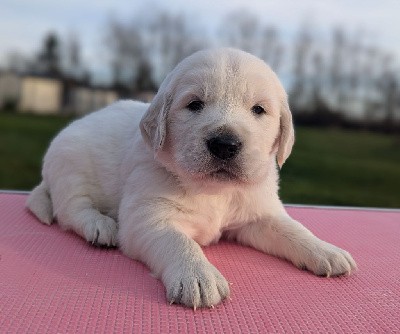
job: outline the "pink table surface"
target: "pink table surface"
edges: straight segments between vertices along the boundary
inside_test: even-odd
[[[400,331],[400,211],[370,211],[289,207],[288,210],[293,217],[302,222],[318,236],[351,252],[358,264],[359,270],[351,277],[320,278],[299,270],[287,262],[239,245],[225,242],[204,248],[205,255],[231,283],[231,298],[213,309],[199,309],[195,311],[166,303],[164,286],[149,274],[149,270],[143,265],[122,255],[118,250],[107,250],[94,248],[72,233],[65,233],[56,224],[49,227],[42,225],[24,209],[25,194],[0,194],[0,333],[200,333],[341,333],[387,333]]]

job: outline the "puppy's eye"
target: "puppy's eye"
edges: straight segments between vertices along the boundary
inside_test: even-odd
[[[266,113],[265,109],[261,106],[260,105],[256,105],[251,108],[253,109],[251,109],[254,114],[259,115]]]
[[[201,111],[204,107],[204,102],[203,102],[199,100],[194,100],[188,104],[186,108],[191,111],[196,112],[197,112]]]

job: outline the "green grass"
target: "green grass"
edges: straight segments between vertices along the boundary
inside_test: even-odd
[[[292,154],[287,162],[283,167],[281,175],[281,196],[285,202],[311,204],[384,207],[400,207],[400,137],[364,132],[355,132],[333,129],[298,128],[296,136],[297,140]]]
[[[51,116],[43,116],[15,114],[0,114],[0,189],[30,190],[40,181],[41,177],[40,173],[42,160],[47,147],[54,136],[72,120],[70,118]]]
[[[385,207],[400,207],[400,137],[364,132],[353,132],[336,129],[321,129],[298,127],[296,131],[296,143],[292,154],[284,166],[281,173],[281,197],[285,203],[360,206]],[[59,117],[5,114],[0,114],[0,189],[7,189],[28,190],[35,186],[40,180],[41,161],[47,147],[58,131],[71,121],[71,119]]]

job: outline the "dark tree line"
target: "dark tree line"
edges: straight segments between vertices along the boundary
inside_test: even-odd
[[[8,69],[20,73],[27,73],[62,79],[71,78],[82,81],[89,82],[91,77],[89,69],[82,59],[82,45],[76,33],[71,33],[63,38],[54,32],[48,32],[44,37],[36,54],[30,57],[14,51],[9,53],[7,64]]]
[[[290,102],[297,121],[312,124],[337,124],[384,128],[388,130],[400,129],[400,69],[394,55],[379,47],[369,34],[363,31],[349,31],[342,27],[336,27],[322,37],[319,29],[311,24],[302,25],[292,39],[284,38],[277,26],[263,24],[255,14],[243,11],[229,13],[221,22],[218,29],[208,34],[198,19],[189,21],[191,17],[154,10],[150,16],[139,13],[128,22],[114,18],[108,20],[102,38],[101,53],[106,54],[112,85],[124,97],[132,96],[141,91],[155,91],[167,73],[181,60],[195,51],[207,47],[220,45],[237,47],[254,54],[265,60],[283,80],[290,95]],[[33,60],[28,61],[20,55],[10,55],[10,67],[19,68],[27,66],[48,75],[57,76],[64,75],[89,81],[90,75],[81,55],[82,46],[76,34],[72,34],[62,39],[55,34],[49,34],[43,41],[41,48]]]
[[[305,26],[300,29],[294,45],[293,60],[294,64],[293,77],[294,83],[291,90],[291,102],[298,114],[298,119],[310,123],[340,123],[344,125],[359,125],[373,127],[377,125],[387,130],[399,130],[400,122],[400,88],[399,83],[400,73],[391,54],[378,48],[373,44],[367,42],[362,32],[350,33],[341,27],[334,28],[327,44],[323,46],[315,37],[310,27]]]
[[[129,93],[139,90],[151,90],[158,86],[165,75],[182,59],[193,52],[207,46],[223,45],[236,47],[254,54],[265,60],[281,77],[288,78],[287,83],[292,107],[298,121],[305,123],[374,126],[378,125],[388,130],[400,127],[400,97],[399,68],[391,54],[377,47],[366,33],[361,31],[351,32],[342,27],[333,28],[329,36],[317,36],[318,29],[306,24],[300,27],[292,41],[285,41],[278,28],[271,25],[265,25],[252,13],[240,11],[228,14],[221,22],[220,27],[213,36],[207,36],[201,26],[193,27],[193,23],[179,15],[173,15],[161,12],[152,16],[151,20],[143,20],[139,15],[128,24],[114,19],[109,22],[106,36],[114,83],[126,87]]]
[[[182,59],[207,45],[201,37],[193,37],[194,32],[189,28],[189,24],[183,16],[179,15],[172,15],[160,12],[152,16],[152,20],[143,20],[139,16],[130,23],[124,23],[114,19],[110,20],[106,28],[105,40],[110,61],[113,85],[117,87],[124,87],[127,94],[143,90],[156,90],[162,78]]]

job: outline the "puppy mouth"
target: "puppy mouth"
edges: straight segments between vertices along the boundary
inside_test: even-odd
[[[246,175],[239,162],[223,163],[218,162],[206,161],[202,167],[196,170],[189,171],[188,176],[193,180],[197,180],[202,182],[206,182],[210,181],[214,183],[226,183],[239,184],[248,182]]]
[[[239,176],[235,173],[225,168],[220,168],[216,170],[211,172],[209,175],[212,179],[220,181],[237,181],[239,178]]]

